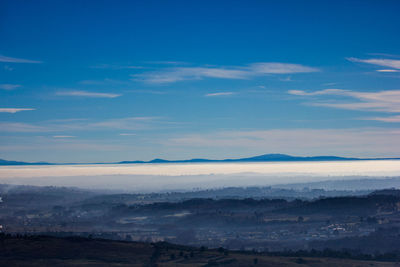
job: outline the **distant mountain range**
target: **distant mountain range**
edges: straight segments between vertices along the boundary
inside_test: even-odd
[[[171,160],[159,159],[159,158],[148,161],[125,161],[110,163],[91,163],[94,164],[129,164],[152,163],[186,163],[225,162],[289,162],[304,161],[308,162],[313,161],[338,161],[361,160],[387,160],[400,159],[400,158],[354,158],[331,156],[323,156],[301,157],[293,156],[282,154],[266,154],[257,156],[245,158],[216,160],[212,159],[203,159],[199,158],[184,160]],[[43,162],[31,162],[9,161],[0,159],[0,165],[64,165],[62,164],[51,163]],[[76,163],[67,163],[70,164],[78,164]]]
[[[209,159],[204,159],[198,158],[186,160],[174,160],[154,159],[150,161],[123,161],[119,162],[120,164],[135,163],[191,163],[212,162],[269,162],[284,161],[282,162],[289,161],[325,161],[348,160],[363,160],[359,158],[350,158],[331,156],[325,156],[303,157],[299,157],[282,154],[265,154],[263,155],[246,158],[217,160]]]
[[[52,163],[42,162],[25,162],[15,161],[11,161],[0,159],[0,166],[3,165],[53,165]]]

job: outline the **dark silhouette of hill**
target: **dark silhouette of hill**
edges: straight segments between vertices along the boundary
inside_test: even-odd
[[[353,255],[349,253],[329,251],[329,253],[325,252],[285,252],[286,257],[265,253],[230,251],[221,248],[217,249],[197,248],[170,244],[165,242],[155,243],[129,242],[79,237],[67,237],[63,238],[44,236],[15,236],[0,234],[0,266],[7,266],[115,266],[238,266],[299,266],[338,266],[348,267],[359,266],[395,266],[396,263],[384,258],[386,262],[355,260],[350,258],[360,258],[360,255]],[[298,257],[297,254],[303,254],[309,257]],[[372,257],[363,256],[363,258],[371,259]]]
[[[388,251],[392,251],[400,247],[400,228],[394,227],[390,228],[381,228],[367,236],[362,236],[348,237],[323,241],[313,241],[309,243],[310,248],[313,248],[318,250],[323,249],[341,250],[344,248],[352,250],[360,250],[361,247],[364,253],[388,253]]]
[[[400,203],[400,196],[396,196],[400,190],[393,190],[394,194],[372,194],[365,196],[352,196],[323,198],[312,200],[298,200],[290,201],[282,199],[255,199],[251,198],[241,199],[206,199],[204,198],[192,199],[179,202],[161,202],[144,205],[120,205],[114,209],[114,215],[119,214],[141,213],[146,214],[160,212],[185,210],[194,214],[211,210],[218,210],[228,212],[245,210],[248,211],[255,211],[273,214],[292,214],[298,216],[312,214],[327,214],[335,216],[353,215],[354,216],[366,216],[380,212],[396,212],[399,210],[398,203]]]
[[[394,188],[390,188],[390,189],[377,190],[370,193],[370,195],[382,195],[391,196],[400,197],[400,190]]]

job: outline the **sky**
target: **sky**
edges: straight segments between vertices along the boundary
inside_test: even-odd
[[[123,160],[210,158],[216,159],[245,157],[270,153],[281,153],[301,156],[330,155],[357,157],[400,157],[400,1],[133,1],[36,1],[0,0],[0,158],[11,160],[61,162],[115,162]]]

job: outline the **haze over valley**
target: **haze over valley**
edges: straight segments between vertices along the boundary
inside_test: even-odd
[[[335,180],[345,180],[386,178],[399,177],[400,173],[400,160],[370,160],[366,161],[284,162],[212,163],[177,163],[105,165],[50,165],[28,166],[0,166],[0,183],[17,184],[23,185],[68,186],[97,189],[104,189],[125,190],[135,192],[144,192],[174,190],[190,190],[196,188],[207,189],[236,186],[244,187],[249,186],[268,186],[280,184],[289,184]]]

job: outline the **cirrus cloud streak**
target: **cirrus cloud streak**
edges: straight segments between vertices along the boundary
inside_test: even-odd
[[[165,68],[160,70],[141,73],[132,75],[133,80],[146,82],[149,83],[169,83],[188,80],[200,80],[206,78],[235,79],[249,79],[257,76],[261,76],[271,74],[286,74],[301,73],[318,72],[319,69],[307,66],[296,64],[273,62],[263,62],[259,63],[254,63],[244,66],[220,67],[185,67]]]
[[[7,90],[13,90],[17,88],[21,87],[21,85],[15,84],[0,84],[0,89]]]
[[[43,62],[41,61],[33,60],[18,58],[9,57],[1,55],[0,56],[0,62],[15,63],[33,63],[38,64]]]
[[[236,93],[232,92],[217,92],[215,93],[209,93],[204,96],[208,97],[212,97],[225,96],[230,96]]]
[[[93,92],[78,90],[74,90],[72,91],[61,91],[56,93],[56,95],[61,96],[83,97],[96,98],[115,98],[121,96],[121,94],[110,93],[98,92]]]
[[[15,113],[23,111],[32,111],[37,109],[31,108],[0,108],[0,113]]]
[[[339,89],[327,89],[310,92],[299,90],[289,90],[288,93],[294,95],[310,97],[317,96],[323,96],[325,95],[347,97],[353,101],[333,99],[323,100],[318,100],[307,103],[308,105],[334,108],[351,110],[370,111],[379,112],[400,113],[400,90],[388,90],[373,92],[364,92]]]
[[[367,59],[360,59],[352,57],[346,59],[352,62],[355,62],[369,64],[378,66],[394,68],[395,69],[400,70],[400,60],[396,59],[381,59],[377,58]],[[386,70],[376,70],[379,72],[396,72],[396,70],[390,70],[384,69]]]

